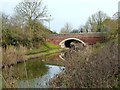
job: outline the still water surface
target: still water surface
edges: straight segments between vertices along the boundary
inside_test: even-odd
[[[64,67],[52,65],[45,65],[49,68],[48,69],[47,73],[42,76],[28,80],[20,80],[19,83],[19,87],[22,88],[28,88],[26,87],[33,88],[48,88],[49,86],[49,80],[55,76],[55,75],[60,73],[61,71],[62,73],[62,70]]]
[[[37,58],[31,59],[23,63],[20,63],[14,66],[14,69],[12,71],[13,76],[17,78],[17,87],[20,88],[49,88],[49,81],[55,77],[57,73],[58,74],[62,72],[63,72],[63,67],[64,69],[62,62],[63,64],[63,60],[59,58],[60,53],[55,53],[57,54],[53,54],[48,56],[43,56],[39,58]],[[3,75],[7,75],[5,71],[3,69]],[[10,76],[5,76],[8,77]]]

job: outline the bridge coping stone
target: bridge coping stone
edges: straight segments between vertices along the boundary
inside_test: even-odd
[[[80,37],[78,36],[85,37],[96,37],[103,36],[107,33],[95,32],[90,32],[88,33],[77,33],[63,34],[49,34],[51,35],[47,38],[58,38],[71,37]]]

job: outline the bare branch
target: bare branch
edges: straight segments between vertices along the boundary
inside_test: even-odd
[[[16,14],[20,16],[25,20],[28,20],[26,22],[38,20],[40,20],[40,18],[45,17],[47,17],[47,7],[43,5],[42,0],[38,1],[38,0],[31,2],[29,2],[25,0],[24,1],[19,3],[16,7],[15,10],[16,10]]]

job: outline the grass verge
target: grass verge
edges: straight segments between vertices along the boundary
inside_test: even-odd
[[[44,52],[40,52],[35,54],[29,54],[27,57],[28,59],[33,58],[37,58],[42,56],[51,54],[59,52],[61,49],[50,49],[52,50],[48,50]]]
[[[60,49],[60,47],[51,43],[47,42],[43,45],[40,46],[42,47],[35,49],[29,50],[27,51],[27,55],[36,54],[48,51],[54,49]]]
[[[48,42],[47,42],[39,48],[37,49],[28,50],[26,56],[27,54],[28,59],[32,58],[36,58],[46,55],[52,54],[60,51],[61,50],[59,46],[53,44]]]

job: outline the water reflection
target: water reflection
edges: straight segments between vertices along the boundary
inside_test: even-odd
[[[63,60],[65,60],[65,59],[67,52],[65,51],[61,51],[60,55],[59,53],[59,58]]]
[[[23,63],[21,63],[15,66],[14,69],[14,74],[15,74],[17,78],[18,76],[20,80],[23,80],[36,78],[42,76],[47,73],[49,68],[46,66],[45,65],[41,60],[36,60],[38,59],[34,60],[33,58],[33,60]]]
[[[60,59],[65,60],[65,53],[63,52],[61,52],[59,56],[59,58],[62,58]]]
[[[52,55],[46,56],[44,56],[42,57],[29,60],[27,62],[21,63],[18,64],[11,68],[13,69],[11,70],[8,68],[7,70],[3,70],[3,76],[7,78],[8,77],[14,77],[14,79],[17,79],[12,82],[16,81],[15,82],[17,83],[17,87],[15,84],[16,87],[21,88],[44,88],[49,87],[49,83],[48,85],[49,80],[55,76],[57,74],[58,74],[63,71],[63,62],[64,64],[63,59],[62,61],[59,57],[59,53],[57,53]],[[10,71],[10,74],[7,74],[8,71]],[[9,84],[9,79],[8,82]]]
[[[21,80],[19,83],[19,87],[22,88],[26,88],[26,85],[27,87],[29,83],[29,88],[45,88],[49,87],[49,83],[48,85],[49,80],[55,76],[57,74],[59,74],[64,67],[59,66],[47,65],[46,65],[49,69],[47,73],[41,77],[35,78],[31,80],[25,81],[27,80]]]

